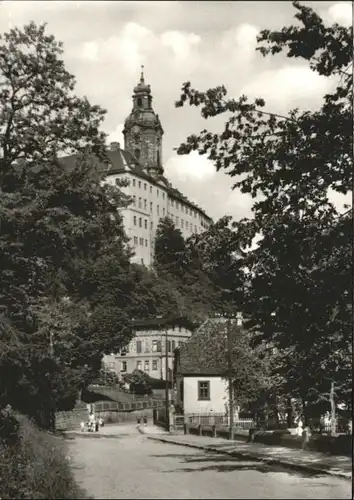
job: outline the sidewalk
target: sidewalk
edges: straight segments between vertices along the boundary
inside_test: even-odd
[[[344,456],[332,456],[316,452],[284,448],[286,447],[269,446],[258,443],[245,443],[241,441],[230,441],[220,438],[216,438],[204,436],[188,435],[163,435],[159,436],[146,436],[150,439],[162,442],[202,449],[215,452],[228,454],[236,457],[262,461],[271,464],[280,465],[319,474],[327,474],[352,480],[352,459]]]

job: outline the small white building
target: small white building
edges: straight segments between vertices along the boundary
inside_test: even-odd
[[[175,350],[174,367],[174,378],[176,386],[176,407],[183,411],[185,415],[190,414],[206,414],[213,413],[227,415],[229,398],[228,393],[228,384],[226,376],[227,358],[225,336],[225,325],[223,320],[211,319],[195,332],[190,340]]]

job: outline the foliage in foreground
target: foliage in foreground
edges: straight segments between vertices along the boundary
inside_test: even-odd
[[[0,418],[0,478],[0,499],[83,499],[87,497],[76,483],[67,457],[66,444],[62,439],[41,431],[25,417],[20,415],[10,415],[2,411]]]
[[[247,327],[257,333],[257,340],[278,349],[281,358],[276,369],[283,381],[279,388],[284,396],[296,398],[302,403],[304,415],[308,414],[310,408],[325,403],[327,410],[341,403],[351,407],[352,365],[352,213],[337,209],[331,201],[330,193],[349,194],[352,190],[353,161],[352,148],[353,53],[352,49],[353,29],[335,24],[328,27],[314,10],[294,1],[296,25],[283,27],[280,31],[263,30],[259,33],[257,50],[264,56],[280,54],[307,64],[313,72],[328,79],[328,90],[317,110],[291,109],[285,117],[266,109],[266,102],[260,97],[251,102],[246,96],[231,98],[223,85],[201,92],[185,82],[176,108],[188,104],[199,108],[204,119],[225,115],[225,126],[219,134],[207,130],[191,135],[178,149],[178,154],[187,154],[194,149],[214,162],[217,170],[222,170],[236,180],[234,187],[253,197],[252,217],[235,222],[234,238],[242,249],[249,248],[256,235],[260,237],[257,248],[244,254],[241,268],[247,271],[244,284],[244,310],[247,314]]]

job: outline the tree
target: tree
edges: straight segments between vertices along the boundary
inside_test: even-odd
[[[160,309],[162,315],[166,317],[176,316],[185,317],[196,323],[203,322],[214,308],[215,296],[215,291],[212,283],[208,276],[203,270],[195,257],[187,246],[180,230],[176,229],[172,221],[167,218],[161,221],[157,230],[155,242],[155,268],[157,276],[156,290],[160,290],[159,297],[165,296]]]
[[[98,130],[106,111],[73,94],[76,79],[66,71],[62,59],[63,45],[45,33],[45,25],[39,26],[31,23],[20,30],[16,27],[0,38],[0,216],[1,225],[0,246],[0,314],[11,327],[21,348],[2,352],[0,370],[7,375],[1,378],[1,396],[18,409],[35,417],[40,422],[68,399],[73,401],[78,389],[91,381],[100,368],[102,355],[118,349],[128,341],[131,335],[130,320],[117,303],[106,308],[99,302],[99,283],[104,277],[104,262],[114,258],[122,270],[122,281],[129,273],[129,252],[119,209],[127,202],[119,188],[104,183],[104,172],[101,166],[105,159],[105,134]],[[74,157],[62,158],[63,154],[74,153]]]
[[[199,234],[195,234],[188,238],[186,242],[186,248],[188,265],[192,269],[199,269],[199,274],[207,276],[214,289],[214,294],[212,308],[213,312],[230,312],[234,313],[235,309],[241,310],[243,299],[243,284],[244,278],[241,265],[243,253],[239,247],[239,238],[237,232],[231,228],[231,216],[225,216],[212,225],[205,231]]]
[[[136,394],[143,395],[152,393],[151,381],[149,375],[142,371],[137,369],[136,369],[130,374],[124,374],[124,381],[130,385],[130,391]]]
[[[284,117],[265,109],[265,102],[261,97],[250,103],[245,95],[237,99],[228,98],[226,88],[222,86],[202,92],[192,88],[189,82],[183,84],[181,97],[175,106],[180,107],[188,102],[192,106],[200,106],[202,116],[207,119],[226,113],[231,115],[227,120],[223,131],[217,135],[205,130],[198,135],[191,135],[178,149],[178,154],[187,154],[194,149],[215,162],[217,170],[223,169],[237,181],[233,185],[254,198],[253,217],[234,223],[241,248],[247,248],[257,234],[261,236],[257,249],[244,256],[243,265],[248,271],[245,310],[248,314],[247,327],[260,332],[259,338],[271,342],[281,350],[290,348],[295,365],[281,367],[289,381],[293,379],[292,391],[301,391],[305,403],[329,393],[332,383],[339,384],[335,400],[348,399],[348,361],[352,353],[351,345],[350,254],[349,244],[352,234],[352,212],[341,216],[329,198],[329,190],[344,194],[350,192],[353,167],[352,148],[352,101],[353,97],[352,64],[352,46],[353,30],[338,25],[326,26],[321,18],[309,7],[293,2],[299,26],[285,27],[279,31],[262,30],[258,38],[258,49],[264,57],[286,51],[286,56],[307,61],[311,70],[336,82],[332,91],[326,94],[320,107],[316,111],[294,109]]]
[[[182,276],[185,263],[185,241],[180,230],[176,228],[173,222],[169,217],[161,218],[158,225],[155,238],[154,259],[156,270],[171,274],[178,277]]]

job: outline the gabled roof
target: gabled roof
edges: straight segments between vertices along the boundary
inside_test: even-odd
[[[227,366],[227,357],[225,337],[226,335],[226,324],[224,318],[218,319],[209,319],[193,334],[190,340],[179,347],[175,350],[176,360],[176,373],[183,375],[214,375],[222,376],[226,374]],[[242,329],[242,327],[234,327],[235,332],[237,328]]]

